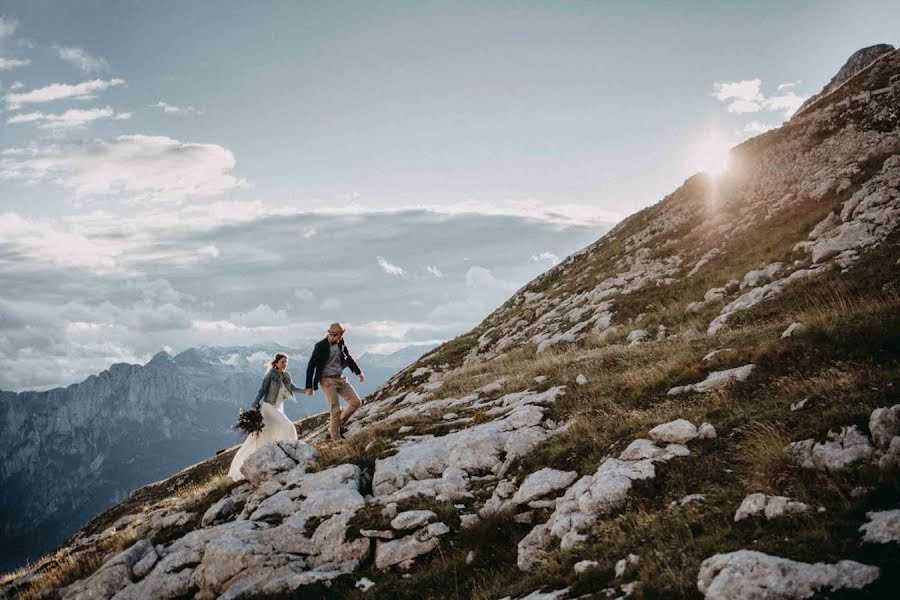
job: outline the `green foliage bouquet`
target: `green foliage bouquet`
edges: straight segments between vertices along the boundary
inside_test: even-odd
[[[261,432],[264,426],[262,414],[259,409],[244,410],[242,407],[239,411],[239,417],[238,421],[234,427],[234,429],[241,431],[246,435]]]

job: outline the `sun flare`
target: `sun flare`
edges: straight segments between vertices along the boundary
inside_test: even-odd
[[[694,146],[691,157],[692,166],[697,170],[714,177],[719,176],[728,171],[730,164],[730,143],[718,133],[712,132]]]

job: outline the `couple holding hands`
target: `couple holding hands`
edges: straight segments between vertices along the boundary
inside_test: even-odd
[[[288,356],[279,352],[270,363],[252,408],[262,411],[262,430],[250,433],[232,461],[228,475],[234,480],[243,479],[240,468],[246,458],[265,444],[281,441],[294,441],[298,439],[294,424],[284,413],[283,407],[285,399],[293,399],[293,392],[303,392],[310,397],[320,385],[327,399],[330,413],[330,434],[332,443],[343,442],[343,425],[362,404],[358,395],[342,372],[347,367],[359,377],[360,384],[365,381],[365,377],[344,343],[343,337],[345,330],[339,322],[330,324],[326,337],[316,343],[308,363],[305,388],[296,387],[287,371]],[[349,405],[341,411],[338,397],[344,398]]]

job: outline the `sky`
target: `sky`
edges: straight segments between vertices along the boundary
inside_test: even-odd
[[[42,389],[73,383],[116,362],[142,362],[161,349],[274,342],[293,347],[319,338],[332,320],[342,320],[359,353],[449,339],[471,328],[530,279],[591,242],[625,216],[659,201],[695,172],[720,168],[729,147],[783,123],[806,97],[818,91],[856,49],[876,43],[897,43],[900,15],[894,2],[270,2],[0,1],[0,390]]]

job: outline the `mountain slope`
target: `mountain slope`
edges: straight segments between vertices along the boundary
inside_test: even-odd
[[[220,477],[228,458],[211,458],[91,523],[56,554],[6,579],[8,594],[107,597],[419,597],[497,598],[545,591],[543,598],[607,597],[804,597],[815,591],[845,597],[887,597],[900,583],[898,544],[900,435],[900,280],[900,102],[894,93],[854,101],[864,91],[883,88],[900,73],[900,52],[891,50],[786,124],[735,148],[731,173],[715,180],[700,174],[523,288],[468,334],[444,344],[392,378],[366,401],[349,426],[350,442],[337,450],[322,445],[324,427],[312,419],[301,426],[306,444],[272,446],[254,456],[246,471],[250,481],[234,484]]]
[[[241,440],[232,429],[238,408],[250,406],[266,363],[277,350],[291,355],[293,372],[305,374],[306,358],[298,351],[273,345],[250,347],[193,347],[174,356],[161,352],[145,365],[119,364],[78,384],[44,392],[0,392],[0,486],[0,531],[5,542],[0,549],[0,569],[11,569],[43,554],[62,542],[89,518],[124,499],[134,488],[159,479]],[[368,376],[365,384],[357,385],[360,394],[369,393],[394,373],[419,356],[426,348],[412,347],[391,355],[365,354],[358,360]],[[298,397],[298,404],[285,407],[288,414],[309,414],[328,409],[320,393],[312,398]]]

